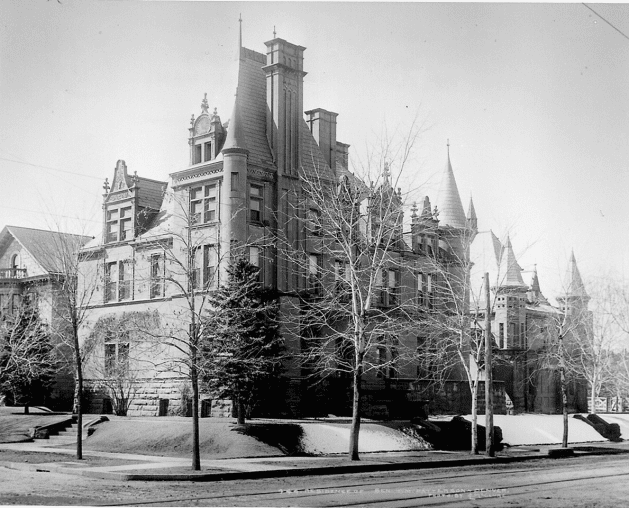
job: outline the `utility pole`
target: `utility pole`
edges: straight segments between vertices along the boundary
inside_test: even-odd
[[[486,437],[486,455],[493,458],[495,454],[494,447],[493,410],[493,396],[492,349],[493,343],[491,335],[491,306],[489,280],[489,275],[486,271],[484,278],[486,304],[485,315],[485,328],[484,332],[485,348],[485,415]]]

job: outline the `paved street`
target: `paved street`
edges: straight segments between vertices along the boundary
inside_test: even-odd
[[[331,476],[325,477],[306,477],[208,483],[170,482],[123,482],[93,479],[54,473],[14,471],[0,468],[0,504],[124,505],[145,506],[299,506],[307,507],[340,506],[371,506],[398,507],[425,506],[570,506],[615,507],[625,505],[629,494],[629,462],[626,457],[610,456],[591,456],[573,459],[551,460],[547,459],[511,465]]]

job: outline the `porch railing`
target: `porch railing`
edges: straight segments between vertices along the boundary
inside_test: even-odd
[[[18,279],[23,278],[27,276],[27,269],[9,268],[0,268],[0,279]]]

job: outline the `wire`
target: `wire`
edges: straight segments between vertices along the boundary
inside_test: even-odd
[[[102,221],[91,220],[89,219],[85,219],[64,215],[47,212],[25,209],[4,205],[0,205],[0,208],[4,208],[16,210],[30,213],[34,213],[44,215],[50,215],[64,218],[81,220],[82,221],[91,222],[100,224]]]
[[[0,160],[3,160],[17,163],[40,168],[52,170],[60,172],[84,177],[91,178],[98,180],[102,180],[102,178],[70,171],[64,170],[59,169],[41,165],[31,163],[3,157],[0,157]]]
[[[583,5],[591,11],[597,16],[604,21],[615,30],[621,34],[624,37],[629,40],[629,36],[628,36],[621,31],[621,30],[616,27],[610,22],[604,18],[585,3],[581,3]]]

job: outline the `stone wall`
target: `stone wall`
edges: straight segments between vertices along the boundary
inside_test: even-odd
[[[136,391],[129,408],[127,416],[191,416],[191,398],[192,391],[186,378],[174,378],[158,379],[135,379]],[[85,380],[85,413],[106,414],[112,412],[110,395],[106,386],[98,379]],[[229,400],[212,399],[202,394],[199,406],[200,416],[205,417],[232,417],[233,403]]]

